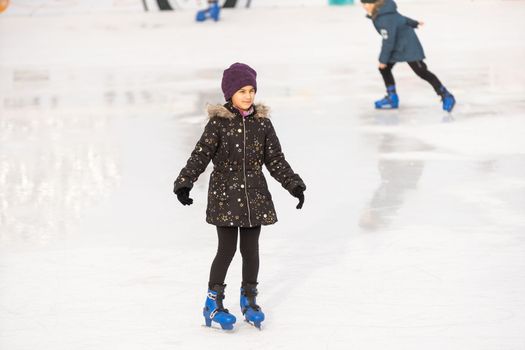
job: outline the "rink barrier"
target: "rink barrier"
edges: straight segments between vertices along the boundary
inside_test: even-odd
[[[178,2],[177,0],[156,0],[159,10],[164,11],[173,11],[175,7],[182,8],[182,7]],[[221,7],[224,8],[233,8],[237,7],[238,3],[238,0],[225,0],[224,2],[223,0]],[[247,0],[246,3],[245,7],[249,8],[251,4],[251,0]],[[148,11],[148,6],[147,8],[146,0],[143,0],[145,10]]]
[[[202,0],[200,2],[185,0],[92,0],[88,1],[68,0],[32,0],[16,1],[0,0],[1,1],[6,1],[9,5],[1,15],[4,16],[31,16],[62,15],[79,14],[123,12],[191,11],[201,9],[207,5],[207,0]],[[355,2],[355,0],[240,0],[219,0],[219,4],[223,8],[269,8],[305,6],[327,6],[327,5],[350,1]]]
[[[329,0],[329,5],[334,6],[351,5],[355,4],[353,0]]]

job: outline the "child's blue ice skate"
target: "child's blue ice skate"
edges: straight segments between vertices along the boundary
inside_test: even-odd
[[[256,286],[257,286],[257,283],[243,283],[241,289],[240,304],[241,310],[244,316],[246,321],[252,324],[260,330],[261,328],[261,324],[264,320],[265,316],[260,307],[256,303],[256,297],[258,293]]]
[[[375,102],[375,108],[378,109],[397,109],[399,106],[399,99],[395,89],[395,85],[392,85],[387,87],[387,94],[383,99],[376,101]]]
[[[202,22],[206,20],[206,14],[208,11],[208,9],[204,10],[199,10],[196,15],[196,21],[198,22]]]
[[[219,20],[220,12],[220,8],[218,4],[219,3],[211,3],[208,9],[198,11],[196,17],[196,21],[201,22],[202,22],[208,19],[214,19],[212,20],[217,21]]]
[[[212,321],[219,323],[222,329],[227,330],[233,329],[233,325],[236,321],[235,316],[231,315],[228,310],[224,308],[222,302],[225,297],[224,292],[226,285],[217,285],[219,284],[213,286],[213,288],[208,290],[208,294],[203,311],[203,315],[205,319],[206,326],[211,328]]]
[[[209,8],[210,17],[215,21],[219,21],[220,11],[220,7],[217,2],[212,4],[211,4]]]
[[[442,109],[448,112],[451,112],[455,105],[456,101],[453,95],[443,86],[440,89],[440,95],[442,99]]]

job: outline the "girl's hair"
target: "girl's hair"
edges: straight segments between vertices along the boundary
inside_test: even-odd
[[[374,6],[371,15],[372,19],[375,19],[380,8],[384,5],[385,1],[386,0],[377,0],[374,4]]]

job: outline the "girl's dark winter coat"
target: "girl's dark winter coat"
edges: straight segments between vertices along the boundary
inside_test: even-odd
[[[211,224],[221,226],[250,227],[273,224],[278,220],[262,169],[264,164],[271,174],[290,194],[294,188],[301,187],[304,191],[306,187],[299,175],[295,174],[286,160],[272,124],[268,117],[269,109],[263,105],[254,105],[254,113],[244,118],[230,103],[208,107],[209,120],[201,137],[186,164],[175,182],[175,191],[183,187],[192,188],[199,176],[206,168],[210,161],[215,165],[209,183],[206,221]]]
[[[402,15],[397,12],[397,6],[393,0],[385,0],[383,5],[372,18],[374,26],[378,32],[383,38],[381,52],[379,58],[379,62],[384,64],[398,62],[410,62],[423,60],[425,57],[423,49],[414,29],[418,27],[418,22]]]

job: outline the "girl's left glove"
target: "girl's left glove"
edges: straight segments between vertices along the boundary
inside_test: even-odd
[[[190,205],[193,203],[193,199],[189,197],[190,189],[186,187],[183,187],[174,192],[177,196],[178,200],[184,205]]]
[[[295,197],[299,199],[299,203],[297,204],[296,209],[301,209],[304,203],[305,196],[304,195],[304,188],[300,186],[296,186],[296,187],[292,189],[291,194]]]

